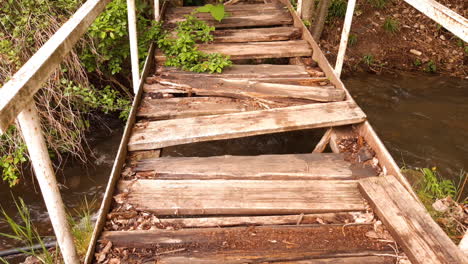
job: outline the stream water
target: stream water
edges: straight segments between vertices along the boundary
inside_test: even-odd
[[[461,169],[468,169],[468,80],[419,74],[377,75],[364,73],[355,76],[344,78],[344,82],[357,102],[366,112],[371,123],[397,162],[400,166],[425,167],[437,166],[444,177],[457,178]],[[59,178],[63,185],[61,189],[65,203],[70,208],[77,208],[84,199],[101,201],[122,132],[122,128],[110,130],[91,139],[91,148],[97,159],[85,165],[69,164]],[[237,155],[272,153],[304,153],[313,150],[313,138],[320,137],[319,133],[311,131],[294,132],[227,141],[221,144],[213,143],[201,143],[197,145],[166,149],[163,155],[174,156],[190,155],[195,156],[220,155],[228,154]],[[12,197],[22,197],[31,210],[33,220],[43,234],[52,234],[45,207],[37,186],[30,180],[25,180],[23,184],[11,189],[4,183],[0,183],[0,204],[8,214],[15,215],[16,211]],[[0,238],[0,251],[17,246],[22,244],[10,239]],[[0,232],[9,232],[8,226],[0,221]]]

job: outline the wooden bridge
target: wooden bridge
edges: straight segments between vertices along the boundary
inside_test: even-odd
[[[135,84],[136,95],[104,198],[85,263],[374,263],[468,263],[468,259],[433,220],[420,203],[407,181],[367,121],[365,114],[354,101],[339,78],[340,69],[333,69],[288,0],[266,0],[256,4],[239,4],[226,7],[231,16],[221,22],[199,15],[216,27],[213,43],[200,45],[200,50],[230,55],[236,64],[220,74],[199,74],[163,67],[164,55],[151,46],[140,83],[138,72]],[[323,135],[310,152],[245,156],[170,157],[164,154],[166,149],[193,143],[223,140],[308,129],[314,129]],[[52,199],[57,208],[48,204],[52,219],[66,263],[77,263],[69,241],[67,226],[61,222],[61,201],[49,168],[40,165],[48,162],[41,153],[45,144],[37,136],[38,123],[34,107],[20,114],[22,132],[35,140],[27,141],[29,146],[39,146],[35,156],[43,159],[34,163],[36,172],[46,179],[41,185],[46,200]],[[48,58],[54,62],[32,63],[25,66],[35,68],[21,85],[17,78],[0,90],[10,92],[10,99],[1,104],[0,126],[3,130],[27,103],[19,100],[27,89],[34,93],[39,88],[33,82],[36,74],[47,73],[68,48],[70,39],[68,34]],[[192,11],[193,7],[169,7],[161,13],[166,25],[170,26]],[[82,12],[95,17],[104,7],[106,0],[87,2]],[[74,27],[81,31],[91,23],[85,16],[79,16]],[[11,93],[16,86],[18,93]]]

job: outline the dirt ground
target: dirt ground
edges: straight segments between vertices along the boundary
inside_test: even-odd
[[[452,34],[402,0],[387,0],[384,8],[378,8],[370,3],[378,0],[368,0],[358,2],[352,24],[351,31],[355,42],[348,45],[344,69],[344,73],[348,74],[358,71],[372,71],[376,73],[394,71],[412,71],[429,72],[464,78],[468,78],[468,44]],[[331,62],[335,62],[344,19],[335,19],[325,27],[320,43],[326,55]],[[441,0],[437,2],[445,5],[464,17],[468,17],[468,0]],[[389,18],[398,23],[398,31],[392,33],[384,29],[384,22]]]

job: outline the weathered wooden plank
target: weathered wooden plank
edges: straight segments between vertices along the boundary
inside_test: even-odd
[[[192,218],[163,218],[159,219],[159,223],[163,226],[171,226],[181,228],[197,228],[220,227],[245,226],[262,225],[262,226],[269,225],[300,225],[324,223],[329,224],[337,224],[354,223],[354,216],[350,213],[344,212],[342,213],[334,213],[312,214],[288,215],[262,216],[218,217]]]
[[[222,18],[224,20],[230,17],[240,18],[244,17],[255,16],[253,15],[259,16],[269,14],[283,14],[287,13],[285,9],[246,9],[242,10],[235,10],[229,13],[228,17]],[[168,13],[165,17],[165,22],[170,24],[174,24],[181,21],[185,20],[185,15],[178,13]],[[194,16],[201,20],[214,22],[216,21],[210,13],[195,13]]]
[[[276,4],[239,4],[235,5],[226,5],[225,8],[226,12],[235,12],[239,11],[256,10],[279,10],[280,7]],[[185,15],[189,14],[199,7],[184,6],[186,7],[176,7],[168,8],[166,13],[167,15],[172,14],[176,14]]]
[[[255,250],[262,253],[271,253],[271,250],[285,251],[302,253],[307,251],[316,252],[312,256],[331,254],[342,251],[357,252],[361,249],[365,252],[368,243],[368,250],[379,250],[376,246],[387,245],[383,243],[377,243],[381,245],[373,245],[376,241],[366,237],[365,232],[373,230],[372,225],[349,225],[343,229],[343,225],[311,225],[307,226],[267,226],[247,227],[213,228],[168,230],[115,231],[104,231],[99,241],[111,241],[114,247],[143,248],[153,248],[157,244],[160,248],[168,247],[187,246],[196,243],[191,249],[195,251],[199,248],[205,249],[203,255],[219,251],[227,253],[231,251],[242,251],[238,253],[252,254]],[[238,248],[233,250],[230,246],[222,246],[227,239],[232,243],[239,244]],[[323,241],[336,240],[336,245]],[[248,240],[246,244],[242,245],[240,239]],[[346,236],[347,232],[355,234],[356,236]],[[256,248],[249,248],[250,245],[258,244]],[[363,239],[358,242],[359,237]],[[268,240],[275,240],[275,243]],[[336,236],[341,239],[333,238]]]
[[[222,74],[197,73],[184,71],[173,68],[167,67],[163,67],[159,68],[158,73],[164,76],[186,76],[202,78],[213,77],[220,78],[271,78],[310,77],[304,66],[300,65],[284,65],[262,64],[256,65],[234,65],[225,69]]]
[[[338,264],[395,264],[396,258],[392,256],[392,252],[369,252],[368,250],[367,254],[371,255],[373,254],[382,256],[353,256],[359,254],[355,253],[341,254],[332,255],[328,255],[329,258],[315,258],[304,260],[299,260],[283,261],[274,261],[275,264],[325,264],[329,263]],[[184,264],[188,263],[193,264],[216,264],[221,263],[238,264],[249,263],[250,258],[246,257],[236,259],[226,262],[224,255],[218,254],[220,255],[213,255],[202,257],[191,256],[163,257],[157,262],[163,264]],[[284,254],[291,259],[295,256],[289,256]],[[307,257],[308,256],[302,256],[302,258]]]
[[[357,183],[353,181],[320,181],[260,180],[182,180],[139,180],[135,181],[121,181],[117,189],[123,193],[118,197],[126,197],[122,200],[132,205],[135,209],[154,212],[160,215],[236,215],[249,214],[254,215],[277,214],[319,213],[330,212],[358,211],[367,209],[365,203],[357,188]]]
[[[214,38],[214,43],[231,42],[254,42],[271,41],[275,41],[297,39],[301,37],[301,33],[300,29],[293,27],[275,27],[271,28],[253,28],[234,30],[218,30],[213,32]]]
[[[357,123],[364,121],[366,117],[362,111],[356,104],[348,102],[337,102],[333,103],[315,104],[239,113],[160,121],[156,121],[144,123],[135,126],[128,146],[130,151],[153,149],[174,145],[205,141],[243,137],[271,133],[343,125]]]
[[[208,53],[218,53],[230,56],[232,60],[249,59],[276,58],[311,56],[312,54],[312,50],[307,42],[303,40],[292,40],[288,41],[257,42],[241,43],[228,43],[202,44],[198,45],[198,50]],[[165,61],[165,56],[161,51],[156,54],[156,60],[161,63]]]
[[[312,49],[306,41],[302,40],[291,40],[289,41],[254,42],[245,43],[239,44],[233,43],[203,44],[199,45],[199,50],[209,53],[219,53],[229,55],[232,60],[241,59],[275,58],[291,57],[312,56]]]
[[[245,15],[230,16],[226,18],[219,22],[209,16],[204,17],[201,19],[209,25],[216,27],[217,29],[222,28],[234,28],[255,27],[272,26],[276,26],[291,25],[293,21],[292,17],[290,16],[289,12],[285,11],[280,11],[268,10],[265,12],[245,12]],[[166,21],[166,25],[170,27],[176,25],[176,23],[186,19],[182,16],[178,17],[173,17]]]
[[[134,170],[137,172],[153,172],[154,178],[161,179],[281,179],[285,180],[292,179],[309,179],[334,180],[355,179],[361,176],[376,176],[375,171],[371,169],[366,169],[343,160],[342,156],[338,154],[327,153],[327,154],[312,153],[310,154],[296,154],[274,155],[248,156],[218,156],[201,158],[195,157],[186,157],[174,158],[168,157],[152,159],[143,159],[138,162]]]
[[[413,264],[422,263],[426,264],[437,263],[468,263],[468,259],[463,253],[450,239],[428,213],[424,207],[416,201],[402,185],[392,176],[376,177],[360,180],[359,185],[363,195],[365,195],[379,217],[403,249]]]
[[[137,116],[158,120],[191,117],[197,116],[212,115],[232,113],[257,110],[262,109],[259,107],[246,101],[236,99],[219,97],[186,97],[162,99],[152,99],[147,97],[142,100],[141,106],[138,111]]]
[[[175,231],[161,230],[131,231],[122,231],[104,232],[100,242],[110,241],[115,247],[132,247],[156,249],[152,256],[158,256],[158,263],[268,263],[280,261],[293,261],[314,258],[321,258],[372,254],[387,253],[390,248],[387,243],[366,237],[365,233],[372,230],[372,225],[351,225],[345,227],[341,225],[325,226],[314,225],[316,226],[272,226],[219,228],[185,229]],[[176,250],[171,254],[160,254],[167,251],[182,248],[186,250]]]
[[[40,89],[42,84],[48,79],[50,75],[62,61],[75,44],[86,31],[89,26],[111,0],[87,0],[77,11],[18,71],[0,90],[0,134],[5,132],[17,116],[26,106],[30,105],[36,92]]]
[[[181,75],[175,74],[177,75],[155,76],[147,78],[147,84],[155,84],[160,82],[169,81],[167,82],[186,83],[192,81],[199,82],[202,78],[204,81],[217,83],[221,82],[225,79],[250,81],[270,83],[309,86],[321,87],[334,88],[334,86],[330,85],[326,77],[266,77],[239,78],[235,77],[233,78],[225,77],[223,78],[219,76],[201,77],[193,77],[190,75]]]
[[[156,85],[155,93],[161,90],[159,83],[173,88],[184,90],[188,93],[194,93],[203,96],[221,96],[237,98],[287,98],[304,99],[321,102],[343,101],[345,97],[345,92],[340,89],[336,89],[332,86],[308,86],[285,84],[270,83],[247,80],[219,79],[190,79],[171,81],[160,79]],[[151,85],[144,85],[145,92],[153,92]]]

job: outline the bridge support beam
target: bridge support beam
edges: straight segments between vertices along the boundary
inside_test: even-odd
[[[18,116],[18,120],[25,143],[26,143],[29,154],[43,197],[63,258],[66,264],[78,264],[79,260],[74,245],[73,237],[68,223],[64,205],[59,191],[57,182],[42,131],[38,112],[34,103],[22,111]]]

